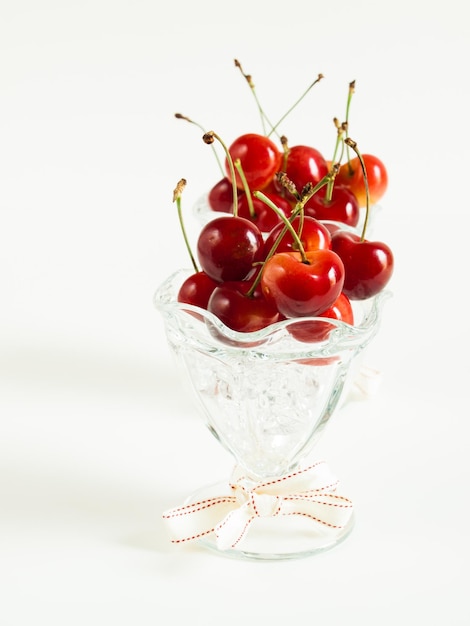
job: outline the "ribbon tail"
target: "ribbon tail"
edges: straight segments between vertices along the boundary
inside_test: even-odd
[[[346,526],[352,516],[353,510],[353,504],[351,500],[343,496],[332,494],[320,494],[322,495],[288,496],[283,500],[281,514],[286,515],[302,515],[309,518],[325,530],[340,530]]]
[[[239,508],[231,511],[215,528],[217,547],[222,550],[226,550],[235,547],[243,538],[247,532],[250,525],[254,517],[247,504]]]
[[[222,496],[208,499],[171,509],[164,512],[162,517],[168,532],[171,542],[176,543],[180,543],[197,539],[214,531],[221,519],[225,517],[235,508],[239,506],[234,496]]]

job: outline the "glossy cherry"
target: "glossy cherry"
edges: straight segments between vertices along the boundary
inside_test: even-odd
[[[301,321],[291,324],[287,327],[288,331],[293,337],[299,341],[311,343],[312,342],[319,342],[327,340],[332,330],[336,329],[336,325],[319,319],[309,320]],[[326,310],[318,315],[319,318],[327,318],[340,321],[350,325],[354,324],[354,315],[351,303],[348,297],[342,291],[334,304]]]
[[[364,154],[362,157],[366,171],[369,190],[369,200],[370,204],[375,204],[382,198],[386,191],[388,186],[388,172],[383,162],[376,156],[369,154]],[[358,157],[354,157],[348,162],[342,164],[336,178],[336,184],[347,186],[353,193],[356,197],[360,207],[365,207],[367,202],[363,171]]]
[[[201,269],[213,279],[219,282],[229,280],[244,280],[253,269],[254,264],[262,260],[264,243],[262,233],[254,223],[242,217],[231,215],[220,215],[209,222],[202,227],[197,242],[197,253]]]
[[[327,249],[306,251],[304,261],[300,252],[282,252],[275,254],[265,262],[262,273],[261,286],[266,298],[274,301],[279,312],[286,317],[311,316],[316,316],[333,305],[341,292],[344,279],[344,267],[340,258],[334,251]]]
[[[254,133],[247,133],[237,138],[229,147],[228,151],[233,162],[239,160],[249,188],[253,191],[262,189],[269,184],[280,167],[282,154],[277,146],[271,139],[266,136]],[[245,189],[238,170],[235,174],[237,187],[240,189]],[[227,157],[225,163],[227,175],[231,176],[230,166]]]
[[[208,202],[209,206],[213,211],[220,212],[231,213],[233,209],[233,187],[229,177],[224,177],[216,183],[210,190],[208,196]],[[239,196],[243,193],[239,192]]]
[[[383,242],[366,240],[354,233],[341,230],[332,234],[332,248],[343,260],[345,275],[343,289],[344,293],[352,300],[362,300],[373,296],[382,291],[389,281],[393,273],[394,267],[394,259],[393,254],[389,246]]]
[[[358,224],[360,216],[360,210],[359,203],[354,193],[347,186],[335,184],[332,191],[331,198],[327,199],[327,186],[320,189],[305,203],[305,214],[314,217],[319,220],[327,220],[345,223],[349,226],[354,227]]]
[[[177,297],[178,302],[193,305],[207,310],[208,301],[214,289],[219,283],[210,277],[203,271],[198,271],[187,277],[183,282],[179,290]]]
[[[286,174],[289,179],[295,186],[299,194],[307,183],[311,183],[315,185],[327,175],[328,171],[328,166],[326,161],[322,154],[316,149],[310,146],[300,145],[292,146],[288,151],[285,165],[282,169]]]
[[[254,332],[280,320],[280,314],[272,300],[267,300],[259,286],[251,294],[252,281],[227,281],[217,286],[212,293],[208,305],[208,310],[218,317],[224,324],[233,330],[240,332]]]
[[[331,237],[328,228],[318,220],[309,216],[305,216],[302,221],[299,215],[292,220],[292,226],[299,235],[300,240],[304,250],[309,250],[328,249],[331,245]],[[289,231],[285,229],[283,223],[278,223],[269,233],[264,243],[265,257],[276,243],[283,230],[286,230],[276,247],[276,252],[280,252],[299,251],[298,243]],[[302,230],[299,229],[302,222]]]

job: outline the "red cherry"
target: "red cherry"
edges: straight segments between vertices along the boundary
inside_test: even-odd
[[[388,186],[388,175],[387,170],[384,164],[378,157],[368,154],[363,154],[362,157],[366,171],[369,190],[369,200],[370,204],[375,204],[382,198],[386,191]],[[346,186],[353,192],[357,199],[360,207],[366,207],[366,191],[364,181],[364,177],[359,157],[355,157],[348,162],[341,165],[340,169],[335,179],[337,184]]]
[[[252,281],[228,281],[218,285],[213,291],[208,304],[208,310],[218,317],[224,324],[233,330],[240,332],[253,332],[261,329],[279,320],[280,315],[274,303],[266,299],[259,287],[255,289],[253,294],[247,295],[252,285]]]
[[[265,263],[262,274],[261,283],[262,289],[267,299],[273,300],[281,314],[287,317],[310,316],[316,316],[333,305],[341,292],[344,279],[344,268],[340,257],[331,250],[323,249],[305,252],[306,260],[302,261],[302,255],[297,252],[283,252],[275,254]]]
[[[328,168],[326,160],[318,150],[312,147],[303,145],[298,145],[290,148],[288,152],[286,164],[284,171],[289,179],[295,186],[299,194],[308,182],[316,185],[328,172]]]
[[[264,189],[273,178],[275,174],[279,169],[282,157],[282,154],[274,142],[266,136],[253,133],[248,133],[237,138],[231,145],[228,150],[233,161],[234,162],[239,159],[248,186],[252,191]],[[245,188],[237,170],[235,173],[237,186],[240,190]],[[231,172],[227,158],[225,164],[227,174],[230,178]]]
[[[394,267],[394,258],[390,247],[382,242],[362,240],[358,234],[345,231],[338,231],[332,234],[332,248],[343,260],[345,275],[343,291],[351,300],[363,300],[375,295],[381,291],[389,281],[392,275]]]
[[[244,280],[252,270],[255,263],[262,260],[264,243],[262,233],[254,223],[242,217],[230,215],[220,215],[209,222],[201,229],[197,242],[197,253],[202,270],[208,274],[211,278],[219,282],[229,280]]]
[[[205,309],[207,309],[209,299],[214,289],[219,283],[210,277],[203,271],[199,271],[186,278],[182,284],[177,295],[178,302],[193,305]]]
[[[239,198],[238,211],[238,215],[246,218],[255,223],[262,232],[268,232],[281,222],[281,218],[268,206],[263,201],[256,197],[252,196],[253,203],[254,215],[251,214],[247,196],[243,195]],[[264,195],[271,200],[284,216],[288,218],[292,212],[292,207],[288,200],[277,193],[263,191]]]
[[[331,237],[328,228],[313,217],[305,216],[303,220],[302,230],[300,234],[300,240],[305,250],[327,249],[331,247]],[[280,241],[276,248],[276,252],[281,252],[298,251],[298,245],[295,241],[291,233],[287,230]],[[284,224],[279,222],[269,233],[264,244],[265,256],[269,253],[284,228]],[[298,216],[292,221],[292,225],[296,232],[299,232],[301,221],[300,217]]]
[[[303,342],[319,342],[327,340],[331,331],[337,327],[327,322],[319,320],[307,320],[289,324],[288,329],[289,333],[296,339]],[[318,317],[338,320],[353,326],[354,320],[354,316],[352,306],[348,297],[342,292],[331,307],[321,313]]]
[[[360,209],[359,204],[355,195],[348,187],[335,184],[333,188],[331,200],[326,200],[326,186],[322,188],[311,197],[305,205],[305,214],[314,217],[319,220],[327,220],[341,222],[353,227],[358,224],[360,216]]]
[[[231,213],[233,209],[233,187],[230,178],[224,177],[213,186],[209,192],[208,197],[208,202],[209,206],[213,211]],[[242,195],[240,191],[239,196]]]
[[[343,226],[342,228],[342,223],[338,222],[329,222],[323,219],[322,223],[327,229],[331,235],[335,232],[339,230],[344,230]]]

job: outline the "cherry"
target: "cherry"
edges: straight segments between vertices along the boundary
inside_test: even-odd
[[[362,159],[366,170],[369,189],[369,203],[374,204],[378,202],[386,192],[388,185],[388,175],[387,170],[383,162],[376,156],[369,154],[363,154]],[[336,177],[336,183],[347,186],[353,192],[356,197],[360,207],[366,207],[366,191],[363,173],[359,157],[357,156],[342,165]]]
[[[208,202],[209,206],[213,211],[220,212],[231,213],[233,209],[233,188],[232,183],[228,177],[222,177],[210,190],[208,196]],[[242,195],[240,191],[238,195]]]
[[[324,187],[318,190],[305,204],[305,214],[314,217],[319,220],[325,220],[341,222],[353,227],[358,224],[360,216],[360,209],[358,201],[354,193],[347,187],[343,185],[334,184],[331,194],[331,198],[328,197],[328,189]]]
[[[318,220],[309,216],[302,217],[297,215],[291,222],[292,226],[298,235],[301,244],[305,250],[329,249],[331,245],[331,238],[329,230]],[[284,223],[280,222],[269,233],[264,243],[265,256],[267,256],[272,248],[276,245],[276,252],[299,251],[299,242],[295,239],[290,231],[285,228]]]
[[[260,287],[251,290],[253,281],[227,281],[218,285],[213,291],[208,304],[208,310],[218,317],[224,324],[233,330],[240,332],[254,332],[280,320],[280,314],[273,302],[266,299]]]
[[[345,143],[355,151],[361,168],[366,197],[366,214],[361,236],[354,233],[340,230],[332,234],[332,248],[342,259],[345,270],[345,276],[343,289],[345,294],[351,299],[362,300],[373,296],[382,291],[391,278],[394,267],[394,259],[392,251],[387,244],[377,241],[372,242],[365,239],[370,209],[370,203],[368,173],[364,159],[353,140],[346,138]]]
[[[280,166],[282,155],[276,144],[266,136],[254,133],[247,133],[237,138],[228,149],[230,155],[233,162],[239,160],[245,176],[248,186],[253,190],[259,190],[264,188],[273,178]],[[239,189],[244,189],[244,184],[238,172],[236,172],[236,184]],[[226,171],[229,176],[232,176],[230,165],[226,157]]]
[[[296,339],[303,342],[319,342],[327,340],[332,330],[336,329],[335,325],[322,320],[317,319],[315,320],[306,320],[290,324],[287,328],[289,333]],[[334,304],[326,310],[319,314],[318,318],[328,318],[341,321],[350,325],[354,324],[354,315],[351,303],[349,299],[344,292],[341,292]]]
[[[335,232],[339,230],[344,230],[341,223],[339,222],[330,222],[327,220],[322,220],[322,224],[326,227],[330,234],[331,235]],[[331,243],[330,246],[331,248]]]
[[[363,239],[357,234],[341,230],[332,234],[332,248],[342,259],[345,270],[345,275],[343,291],[352,300],[362,300],[375,295],[381,291],[389,281],[392,275],[394,267],[394,258],[391,250],[387,244],[376,241],[372,242]]]
[[[278,214],[274,211],[264,202],[256,196],[251,196],[251,204],[248,196],[245,194],[239,198],[238,209],[238,215],[246,218],[255,223],[262,232],[266,233],[272,230],[278,224],[282,223]],[[287,199],[276,193],[264,191],[264,195],[272,202],[276,205],[277,209],[287,218],[292,214],[292,205]]]
[[[262,260],[264,243],[262,233],[254,223],[245,218],[232,215],[220,215],[204,225],[199,234],[197,242],[197,255],[202,269],[213,279],[219,282],[229,280],[244,280],[253,269],[254,264]]]
[[[339,256],[330,249],[321,249],[312,251],[298,252],[284,252],[276,253],[265,262],[262,272],[261,281],[261,286],[266,298],[274,301],[280,313],[286,317],[311,316],[316,316],[333,305],[342,290],[344,278],[344,266]]]
[[[199,271],[187,277],[181,285],[177,295],[178,302],[193,305],[207,310],[208,301],[215,288],[219,283],[210,277],[203,271]]]
[[[285,165],[283,169],[287,176],[294,185],[299,194],[307,183],[315,185],[328,174],[328,168],[326,160],[318,150],[312,147],[303,145],[297,145],[288,149]]]

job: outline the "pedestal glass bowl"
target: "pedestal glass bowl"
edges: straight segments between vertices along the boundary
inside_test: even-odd
[[[256,332],[242,333],[231,330],[209,312],[177,301],[178,288],[190,271],[181,270],[170,276],[156,291],[154,302],[163,319],[169,346],[186,372],[186,383],[193,390],[208,429],[234,458],[234,474],[191,495],[183,505],[164,514],[172,542],[196,541],[227,556],[260,559],[282,559],[306,556],[332,547],[344,539],[353,528],[354,518],[351,500],[337,493],[337,481],[323,462],[302,466],[352,380],[358,357],[377,332],[387,291],[365,301],[354,303],[355,326],[324,318],[299,318],[282,321]],[[313,322],[323,337],[321,341],[307,342],[296,339],[296,327]]]

